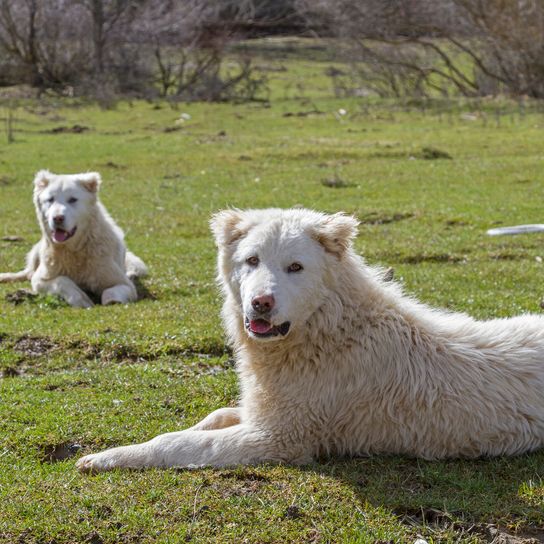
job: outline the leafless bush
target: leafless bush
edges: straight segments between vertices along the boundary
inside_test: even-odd
[[[265,75],[257,71],[250,57],[236,56],[230,55],[226,58],[222,51],[206,48],[182,48],[168,54],[168,61],[160,48],[156,48],[155,53],[158,69],[157,81],[161,96],[176,100],[191,101],[195,100],[216,102],[225,101],[237,102],[242,101],[256,100],[267,91],[267,80]]]
[[[381,94],[426,94],[438,91],[444,94],[458,93],[467,96],[502,93],[544,98],[544,2],[539,0],[416,0],[383,2],[379,0],[299,0],[299,7],[311,21],[321,21],[344,45],[345,58],[352,62],[364,86]]]
[[[63,92],[69,87],[77,94],[94,95],[106,103],[117,95],[149,97],[160,95],[182,100],[253,100],[265,86],[266,80],[258,75],[250,59],[232,56],[227,48],[232,41],[238,39],[236,21],[250,19],[254,13],[253,1],[213,0],[24,0],[0,0],[0,64],[12,67],[7,83],[29,83],[38,87]]]
[[[40,87],[57,88],[74,83],[75,73],[83,67],[89,67],[90,47],[83,37],[85,28],[81,22],[82,8],[78,3],[61,0],[20,0],[16,2],[8,0],[0,0],[0,49],[3,53],[4,61],[10,63],[14,68],[13,73],[19,75],[20,81]]]

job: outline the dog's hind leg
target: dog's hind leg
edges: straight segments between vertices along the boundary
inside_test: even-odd
[[[134,286],[131,282],[130,285],[126,284],[119,284],[106,289],[102,292],[101,299],[102,305],[106,305],[119,303],[124,304],[136,301],[137,299],[137,293]]]
[[[144,262],[132,252],[127,250],[125,258],[125,267],[127,276],[131,279],[139,277],[143,277],[147,275],[148,270]]]
[[[209,430],[226,428],[241,423],[241,409],[239,408],[226,407],[216,410],[207,416],[201,421],[189,429],[187,430]]]
[[[94,304],[84,291],[79,288],[71,279],[65,276],[59,276],[51,280],[47,280],[41,277],[39,270],[32,276],[31,283],[34,291],[38,293],[50,294],[58,296],[62,298],[69,304],[74,307],[87,308],[92,307]]]

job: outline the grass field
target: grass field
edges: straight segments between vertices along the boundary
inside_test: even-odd
[[[504,101],[403,105],[370,100],[333,98],[324,70],[330,63],[317,53],[300,58],[291,50],[282,54],[263,54],[261,63],[269,72],[272,102],[237,105],[188,104],[175,109],[162,103],[124,102],[106,112],[92,105],[53,99],[5,104],[15,115],[15,141],[11,144],[0,134],[0,271],[22,269],[25,254],[39,236],[31,200],[31,181],[38,168],[65,174],[96,169],[103,175],[102,201],[126,232],[129,247],[147,262],[152,273],[144,283],[148,296],[136,304],[76,310],[45,297],[13,301],[12,293],[24,285],[0,285],[0,494],[0,542],[38,543],[241,542],[414,542],[419,536],[430,542],[544,542],[544,451],[511,459],[433,462],[394,457],[323,461],[301,468],[275,466],[197,471],[156,470],[115,472],[91,477],[77,474],[74,461],[83,453],[137,441],[191,425],[216,407],[236,404],[237,382],[219,319],[221,301],[214,281],[215,252],[207,223],[212,212],[225,207],[305,206],[329,212],[346,210],[362,220],[356,248],[369,262],[393,267],[407,290],[425,302],[486,318],[541,311],[544,246],[540,235],[499,238],[485,237],[489,226],[543,221],[544,114]],[[190,113],[190,120],[178,121],[182,113]]]

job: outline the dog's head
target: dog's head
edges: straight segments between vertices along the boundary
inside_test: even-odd
[[[358,223],[355,218],[343,214],[327,215],[304,209],[268,209],[264,210],[228,210],[220,212],[213,217],[211,224],[219,251],[219,280],[227,294],[233,297],[246,331],[250,338],[261,341],[282,339],[291,332],[305,326],[311,316],[323,302],[335,261],[343,259],[356,233]]]
[[[72,175],[56,175],[46,170],[39,171],[34,180],[34,202],[39,221],[45,235],[49,237],[55,245],[65,244],[77,237],[79,232],[84,230],[97,200],[97,194],[101,181],[100,175],[96,173],[88,173]]]

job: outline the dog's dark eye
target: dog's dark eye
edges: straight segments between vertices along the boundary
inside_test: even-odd
[[[258,266],[259,262],[259,258],[256,256],[252,256],[248,258],[247,257],[246,262],[249,266],[254,267]]]
[[[290,273],[294,273],[299,272],[303,270],[303,266],[300,263],[294,262],[287,268],[287,271]]]
[[[77,202],[78,200],[78,199],[74,197],[70,197],[68,200],[69,205],[70,204],[73,204]]]
[[[47,203],[53,203],[54,201],[54,197],[52,196],[47,199],[46,200]]]

